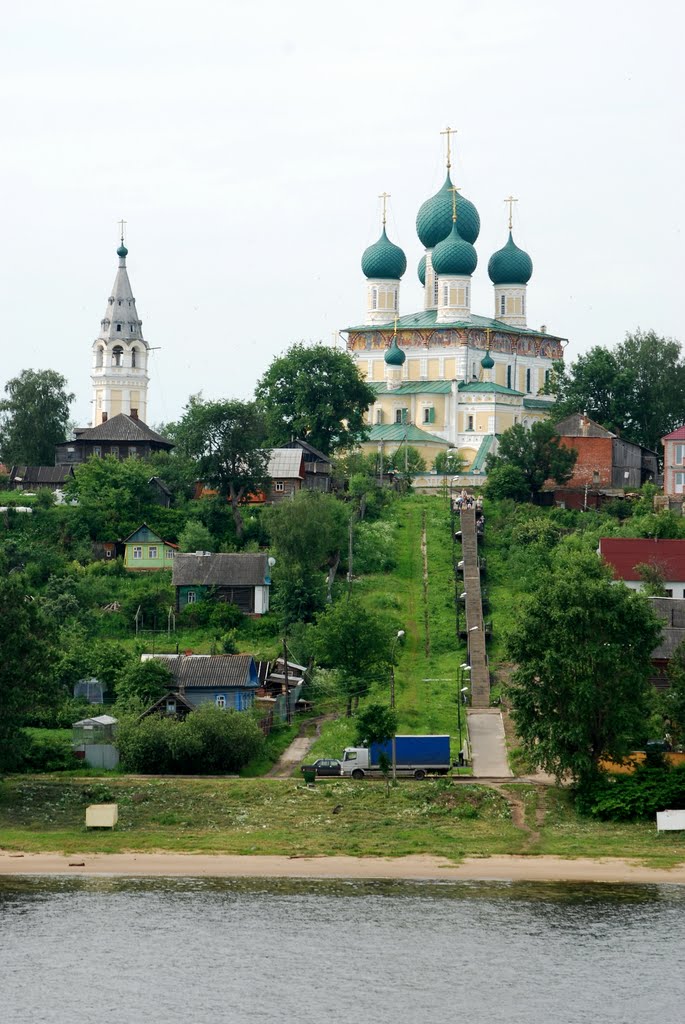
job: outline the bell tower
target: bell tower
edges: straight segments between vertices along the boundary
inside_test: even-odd
[[[93,396],[92,426],[97,426],[121,412],[146,423],[149,379],[147,370],[150,347],[142,333],[142,322],[139,318],[126,267],[127,248],[124,244],[124,220],[121,224],[121,243],[117,250],[118,268],[113,287],[100,327],[100,331],[92,346],[93,356],[92,380]]]

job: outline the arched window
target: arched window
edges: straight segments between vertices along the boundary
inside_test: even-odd
[[[134,369],[136,367],[137,351],[136,347],[134,346],[131,350],[131,365]]]
[[[522,315],[525,315],[526,311],[525,304],[525,294],[523,294],[521,298],[521,311]]]
[[[378,309],[378,290],[375,286],[372,289],[372,309]]]
[[[123,346],[118,345],[113,348],[112,353],[112,365],[118,367],[122,366],[123,358]]]
[[[103,367],[103,353],[104,351],[102,346],[98,346],[96,353],[96,367]]]
[[[433,301],[434,305],[438,306],[439,287],[439,283],[437,275],[434,277],[433,294]]]
[[[503,293],[500,297],[500,315],[506,315],[506,298]]]
[[[447,285],[443,285],[443,305],[446,306],[449,304],[449,289]]]

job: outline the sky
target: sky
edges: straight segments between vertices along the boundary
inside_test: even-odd
[[[533,256],[534,272],[528,290],[528,323],[569,339],[569,360],[596,344],[612,346],[638,327],[683,340],[684,143],[682,49],[685,9],[675,0],[480,1],[349,0],[345,3],[142,0],[27,0],[4,11],[0,47],[1,199],[0,300],[5,320],[0,386],[26,368],[58,370],[75,393],[73,420],[91,423],[90,351],[117,271],[118,220],[125,218],[129,273],[151,355],[149,423],[176,420],[190,394],[247,399],[272,359],[296,341],[333,343],[334,333],[363,320],[366,305],[360,254],[380,234],[380,192],[389,192],[388,234],[408,255],[400,299],[402,314],[423,308],[416,267],[423,250],[415,232],[416,212],[444,181],[444,127],[456,127],[453,180],[479,209],[481,225],[471,311],[492,316],[494,300],[486,262],[507,238],[506,195],[515,195],[514,237]]]

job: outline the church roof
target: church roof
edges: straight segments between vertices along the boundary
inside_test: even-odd
[[[440,380],[438,381],[413,381],[403,383],[396,387],[390,389],[385,382],[370,382],[369,386],[379,395],[450,394],[452,385],[450,380]],[[522,397],[523,393],[493,382],[479,381],[466,382],[462,381],[458,383],[458,392],[463,393],[493,393],[518,397]],[[552,403],[544,403],[545,408]]]
[[[117,272],[114,283],[101,324],[98,340],[111,341],[140,341],[147,348],[148,346],[142,335],[142,323],[139,319],[131,286],[126,267],[126,257],[128,251],[122,244],[117,251],[119,259]]]
[[[383,441],[417,443],[436,443],[450,445],[446,439],[422,430],[411,424],[378,424],[369,428],[367,441]]]
[[[121,413],[92,428],[79,428],[76,432],[76,441],[89,441],[132,442],[153,441],[164,444],[169,448],[173,448],[173,442],[153,430],[142,421]]]
[[[554,341],[561,341],[566,339],[546,333],[541,335],[540,331],[505,323],[501,321],[473,314],[451,322],[446,323],[437,321],[437,309],[428,309],[405,315],[397,319],[397,331],[430,327],[442,330],[448,330],[454,328],[469,328],[484,329],[488,328],[499,333],[513,334],[540,337]],[[394,319],[385,324],[364,324],[345,328],[345,332],[374,332],[385,329],[394,329]]]

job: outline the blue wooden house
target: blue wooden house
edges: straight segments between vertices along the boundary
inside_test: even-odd
[[[251,655],[143,655],[144,660],[151,657],[164,661],[172,675],[171,693],[164,698],[164,708],[155,706],[153,710],[171,714],[178,714],[206,703],[212,703],[217,707],[241,711],[248,710],[254,705],[255,693],[260,684],[256,665]],[[172,709],[174,693],[183,699]]]

